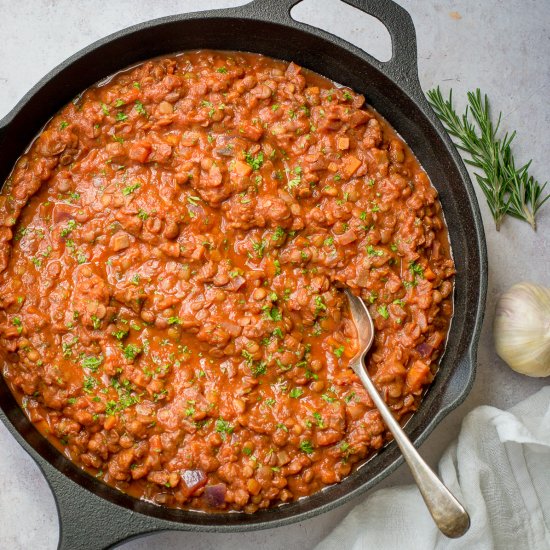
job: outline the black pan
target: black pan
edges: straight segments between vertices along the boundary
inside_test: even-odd
[[[350,4],[379,19],[388,29],[392,39],[393,57],[384,64],[356,47],[328,33],[292,20],[289,11],[299,0],[256,0],[250,4],[237,8],[179,15],[147,22],[116,33],[89,46],[60,65],[38,83],[0,123],[0,181],[4,181],[18,158],[50,117],[79,93],[104,77],[151,57],[192,49],[243,50],[292,61],[364,94],[370,104],[380,112],[403,137],[417,156],[439,192],[447,222],[456,265],[455,315],[440,369],[420,408],[405,429],[416,446],[420,445],[443,417],[464,400],[472,385],[475,373],[476,349],[484,311],[487,281],[487,256],[481,217],[470,180],[459,155],[428,105],[420,87],[417,70],[415,30],[409,13],[389,0],[344,0]],[[132,498],[102,483],[76,467],[41,436],[19,407],[2,378],[0,382],[0,418],[18,441],[41,468],[55,496],[61,527],[59,548],[66,550],[106,548],[125,539],[160,530],[243,531],[281,526],[306,519],[334,508],[374,486],[402,462],[398,448],[392,443],[344,481],[300,501],[252,514],[209,514],[169,509]]]

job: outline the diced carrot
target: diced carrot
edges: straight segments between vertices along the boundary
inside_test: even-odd
[[[234,169],[237,174],[242,177],[246,177],[249,176],[252,171],[252,168],[246,163],[242,161],[238,160],[236,160],[234,164]]]
[[[337,148],[340,150],[347,150],[349,147],[349,138],[347,137],[339,137],[337,141]]]
[[[195,145],[198,141],[198,135],[193,133],[189,134],[185,134],[181,139],[181,143],[183,146],[190,147]]]
[[[428,382],[428,378],[431,373],[430,367],[425,363],[419,360],[418,360],[413,363],[407,374],[406,382],[411,391],[415,392],[421,389],[424,384]]]
[[[430,267],[427,267],[424,271],[424,275],[427,280],[434,280],[436,277],[435,273],[432,271]]]
[[[168,134],[165,138],[165,140],[169,145],[174,146],[178,144],[179,140],[179,136],[175,134]]]
[[[354,357],[357,354],[358,350],[355,345],[347,345],[344,350],[343,354],[346,358],[350,359]]]
[[[344,160],[344,165],[343,169],[345,176],[350,177],[361,165],[361,161],[353,155],[348,155]]]
[[[111,430],[115,425],[117,420],[116,420],[115,416],[107,416],[104,422],[104,429],[107,430]]]
[[[129,159],[145,164],[152,149],[152,144],[146,141],[139,141],[141,142],[136,142],[131,145],[128,152]]]
[[[254,126],[250,124],[246,124],[239,128],[239,132],[245,137],[253,141],[258,141],[263,133],[263,128]]]
[[[338,165],[334,162],[330,162],[328,166],[328,170],[332,172],[337,172],[338,170]]]
[[[338,341],[333,338],[335,337],[331,336],[327,336],[327,337],[325,340],[326,344],[329,346],[331,346],[336,347],[340,345]]]

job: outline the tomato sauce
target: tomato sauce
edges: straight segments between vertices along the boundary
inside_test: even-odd
[[[75,463],[117,489],[162,505],[210,511],[254,511],[307,496],[348,476],[355,465],[386,444],[390,436],[360,381],[347,364],[357,351],[356,333],[342,289],[347,286],[367,302],[377,331],[367,367],[382,395],[400,421],[414,412],[433,378],[452,315],[453,262],[438,195],[411,151],[383,118],[365,104],[364,97],[295,65],[250,53],[198,51],[148,61],[84,92],[56,115],[18,161],[0,196],[0,352],[4,377],[35,426]]]

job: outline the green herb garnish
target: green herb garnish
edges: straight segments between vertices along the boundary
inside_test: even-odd
[[[475,172],[475,177],[485,196],[498,231],[506,214],[529,223],[536,231],[536,214],[550,197],[549,193],[544,193],[547,183],[541,184],[528,172],[531,161],[517,169],[511,145],[516,133],[505,134],[501,139],[498,135],[502,114],[498,114],[497,124],[493,126],[487,94],[483,96],[478,88],[475,92],[467,92],[468,105],[461,118],[454,109],[451,89],[448,100],[444,99],[439,87],[427,92],[429,102],[460,150],[466,153],[471,157],[465,161],[482,172]]]
[[[289,392],[289,396],[296,399],[303,395],[304,391],[303,389],[299,387],[295,387]]]
[[[81,358],[80,362],[82,367],[90,369],[92,372],[96,372],[101,365],[103,361],[103,356],[85,356]]]
[[[215,426],[216,432],[221,433],[224,440],[226,436],[232,434],[234,430],[234,427],[227,421],[222,418],[220,418],[216,421]]]
[[[264,157],[263,152],[260,151],[256,156],[251,155],[250,153],[245,151],[244,153],[245,159],[248,165],[254,170],[259,170],[263,164],[264,160]]]
[[[135,183],[126,187],[122,190],[122,194],[125,196],[127,196],[131,194],[142,186],[141,185],[140,183]]]

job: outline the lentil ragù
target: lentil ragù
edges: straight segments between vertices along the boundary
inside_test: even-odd
[[[377,410],[347,363],[357,350],[356,334],[341,286],[349,286],[369,304],[377,334],[368,362],[370,375],[397,417],[402,420],[418,407],[422,391],[431,383],[451,319],[453,262],[437,193],[410,150],[383,119],[364,104],[364,97],[295,65],[252,54],[201,51],[148,61],[84,92],[54,117],[17,163],[0,196],[0,349],[5,379],[35,426],[75,463],[122,491],[163,505],[211,511],[240,510],[247,512],[306,496],[347,476],[355,464],[383,446],[390,438]]]

